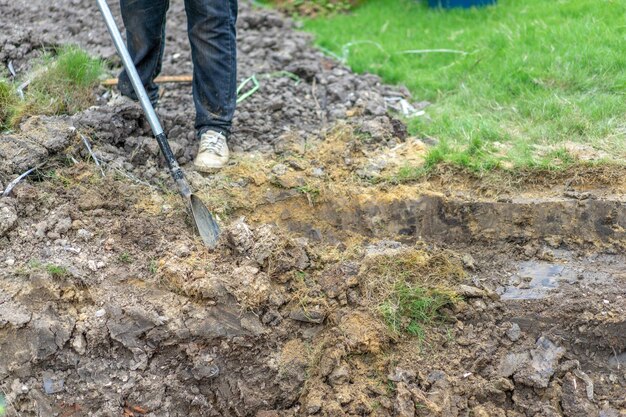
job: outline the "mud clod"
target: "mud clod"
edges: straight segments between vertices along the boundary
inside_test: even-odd
[[[556,371],[558,362],[565,352],[565,349],[557,346],[547,338],[542,337],[537,340],[535,349],[530,351],[530,358],[523,364],[521,369],[516,372],[514,376],[516,382],[539,388],[547,388],[551,377]]]
[[[2,237],[16,225],[17,219],[17,214],[15,208],[7,201],[0,201],[0,237]]]

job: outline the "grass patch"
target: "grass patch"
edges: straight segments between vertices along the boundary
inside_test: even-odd
[[[64,267],[59,265],[51,264],[47,264],[45,267],[46,272],[52,277],[55,278],[63,278],[69,276],[69,271]]]
[[[425,329],[436,322],[441,317],[440,309],[456,302],[460,299],[450,287],[455,283],[463,279],[465,275],[461,262],[451,254],[446,252],[431,253],[418,249],[407,249],[399,251],[374,255],[365,259],[359,275],[359,279],[364,297],[370,305],[374,307],[391,330],[396,333],[405,333],[422,338],[425,336]]]
[[[597,151],[621,162],[626,161],[626,54],[626,26],[622,23],[626,12],[626,3],[616,1],[600,2],[593,0],[561,1],[557,2],[500,0],[497,6],[477,9],[445,11],[430,9],[422,2],[410,0],[369,0],[349,14],[305,20],[305,29],[315,33],[318,45],[343,60],[356,71],[378,73],[386,82],[406,85],[417,100],[428,100],[434,104],[426,108],[427,116],[408,120],[410,133],[436,139],[439,143],[430,150],[425,167],[448,162],[477,172],[496,168],[515,169],[522,167],[559,169],[569,166],[576,158],[562,145],[570,143],[586,144],[591,154]]]
[[[8,120],[11,114],[12,110],[18,101],[18,97],[14,87],[10,82],[4,79],[0,79],[0,131],[6,129]]]
[[[304,185],[296,187],[296,190],[307,197],[309,204],[313,204],[319,200],[321,194],[321,190],[317,187],[308,183]]]
[[[151,259],[148,264],[148,270],[151,275],[156,275],[158,271],[158,264],[156,260],[157,259]]]
[[[380,306],[380,311],[385,321],[392,331],[399,333],[406,333],[423,339],[425,335],[425,326],[431,325],[441,318],[440,309],[445,306],[451,305],[457,301],[458,297],[453,292],[436,289],[428,289],[417,286],[412,286],[404,282],[398,282],[387,298]]]
[[[56,51],[55,55],[49,54],[44,56],[39,64],[24,79],[30,81],[25,89],[23,100],[18,96],[16,86],[25,80],[16,81],[15,84],[6,81],[0,81],[0,125],[3,129],[10,128],[16,128],[22,120],[33,115],[46,115],[73,114],[93,104],[93,91],[105,69],[104,61],[92,57],[86,52],[74,46],[65,46]]]
[[[118,260],[122,263],[127,264],[131,264],[134,262],[134,258],[132,256],[129,252],[125,251],[126,252],[122,252],[118,257]]]

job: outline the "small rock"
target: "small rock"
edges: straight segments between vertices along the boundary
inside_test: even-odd
[[[99,318],[104,316],[106,314],[106,310],[104,309],[100,309],[95,312],[95,317]]]
[[[184,244],[179,244],[174,250],[175,255],[181,258],[184,258],[189,256],[191,252],[189,247],[188,246]]]
[[[516,323],[512,323],[510,327],[506,332],[507,337],[513,342],[518,341],[521,335],[521,330],[518,324]]]
[[[314,177],[319,178],[324,176],[324,170],[321,168],[317,167],[312,169],[311,174]]]
[[[307,309],[306,311],[302,308],[298,307],[291,311],[288,318],[299,321],[304,322],[319,324],[323,322],[326,316],[326,312],[314,309]]]
[[[536,341],[536,348],[530,352],[531,359],[519,370],[515,373],[514,378],[516,382],[526,385],[538,388],[547,388],[551,378],[557,368],[559,360],[565,354],[565,349],[557,346],[548,339],[542,336]]]
[[[92,238],[93,234],[87,230],[82,228],[80,229],[78,229],[76,234],[78,238],[86,242],[90,240]]]
[[[194,378],[197,380],[213,378],[218,376],[220,371],[218,365],[211,363],[207,363],[205,364],[199,364],[195,366],[192,371]]]
[[[65,234],[71,227],[72,223],[72,221],[70,217],[65,217],[60,219],[57,223],[55,227],[55,232],[61,235]]]
[[[76,335],[72,341],[72,346],[77,353],[83,356],[86,352],[86,348],[87,344],[85,337],[83,333],[80,333]]]
[[[568,373],[563,377],[563,382],[561,402],[564,416],[569,417],[583,417],[594,416],[598,414],[597,408],[592,401],[587,398],[586,385],[584,381],[579,379],[572,373]]]
[[[51,376],[44,376],[43,382],[43,386],[45,393],[49,395],[57,393],[62,392],[64,388],[64,379],[56,379]]]
[[[9,258],[5,260],[5,264],[8,266],[13,266],[15,264],[15,260],[11,258]]]
[[[482,290],[476,287],[471,286],[463,284],[460,284],[458,290],[458,294],[464,297],[471,298],[481,298],[485,296],[486,295],[485,291]]]
[[[88,263],[88,267],[91,271],[96,272],[98,268],[97,267],[96,262],[93,260],[89,260]]]
[[[249,251],[255,245],[254,234],[248,225],[244,221],[243,219],[239,219],[230,226],[227,229],[224,233],[224,239],[229,247],[238,254],[243,254]]]
[[[350,373],[349,367],[345,363],[343,365],[336,367],[331,373],[328,377],[331,385],[334,386],[344,384],[349,381]]]
[[[439,381],[444,381],[448,378],[445,372],[441,370],[433,370],[427,377],[427,383],[432,385]]]
[[[468,269],[474,272],[477,268],[476,263],[473,257],[469,254],[464,254],[462,258],[462,262],[464,266]]]
[[[275,165],[274,166],[271,170],[271,172],[275,175],[279,176],[283,175],[287,172],[287,168],[288,169],[286,165],[281,163],[279,163]]]
[[[408,383],[413,381],[416,377],[416,373],[414,371],[402,369],[403,368],[396,367],[387,377],[389,381],[396,382],[404,382]]]
[[[0,201],[0,237],[4,236],[7,232],[14,228],[17,222],[17,214],[15,208],[8,204]]]
[[[519,353],[510,353],[501,359],[497,373],[499,376],[506,377],[510,377],[526,363],[530,358],[529,352],[523,352]]]

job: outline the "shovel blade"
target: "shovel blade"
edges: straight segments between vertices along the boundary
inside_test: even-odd
[[[217,244],[220,232],[219,227],[213,216],[201,200],[192,193],[190,196],[190,203],[192,215],[194,221],[197,229],[203,241],[209,248],[213,249]]]

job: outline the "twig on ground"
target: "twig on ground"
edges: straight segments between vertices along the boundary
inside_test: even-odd
[[[318,116],[320,119],[322,123],[322,130],[326,130],[327,122],[325,113],[322,108],[317,97],[317,91],[316,78],[313,78],[311,89],[311,93],[315,103],[317,112],[318,112]]]
[[[99,161],[96,156],[92,150],[92,149],[87,138],[82,134],[80,134],[80,136],[82,140],[90,155],[94,161],[96,165],[100,170],[102,177],[106,176],[105,175],[104,171]]]
[[[155,78],[154,82],[158,84],[159,83],[189,83],[193,81],[193,76],[188,74],[183,75],[161,76]],[[118,84],[118,78],[109,78],[111,79],[106,79],[101,82],[101,85],[106,86],[114,86]]]

